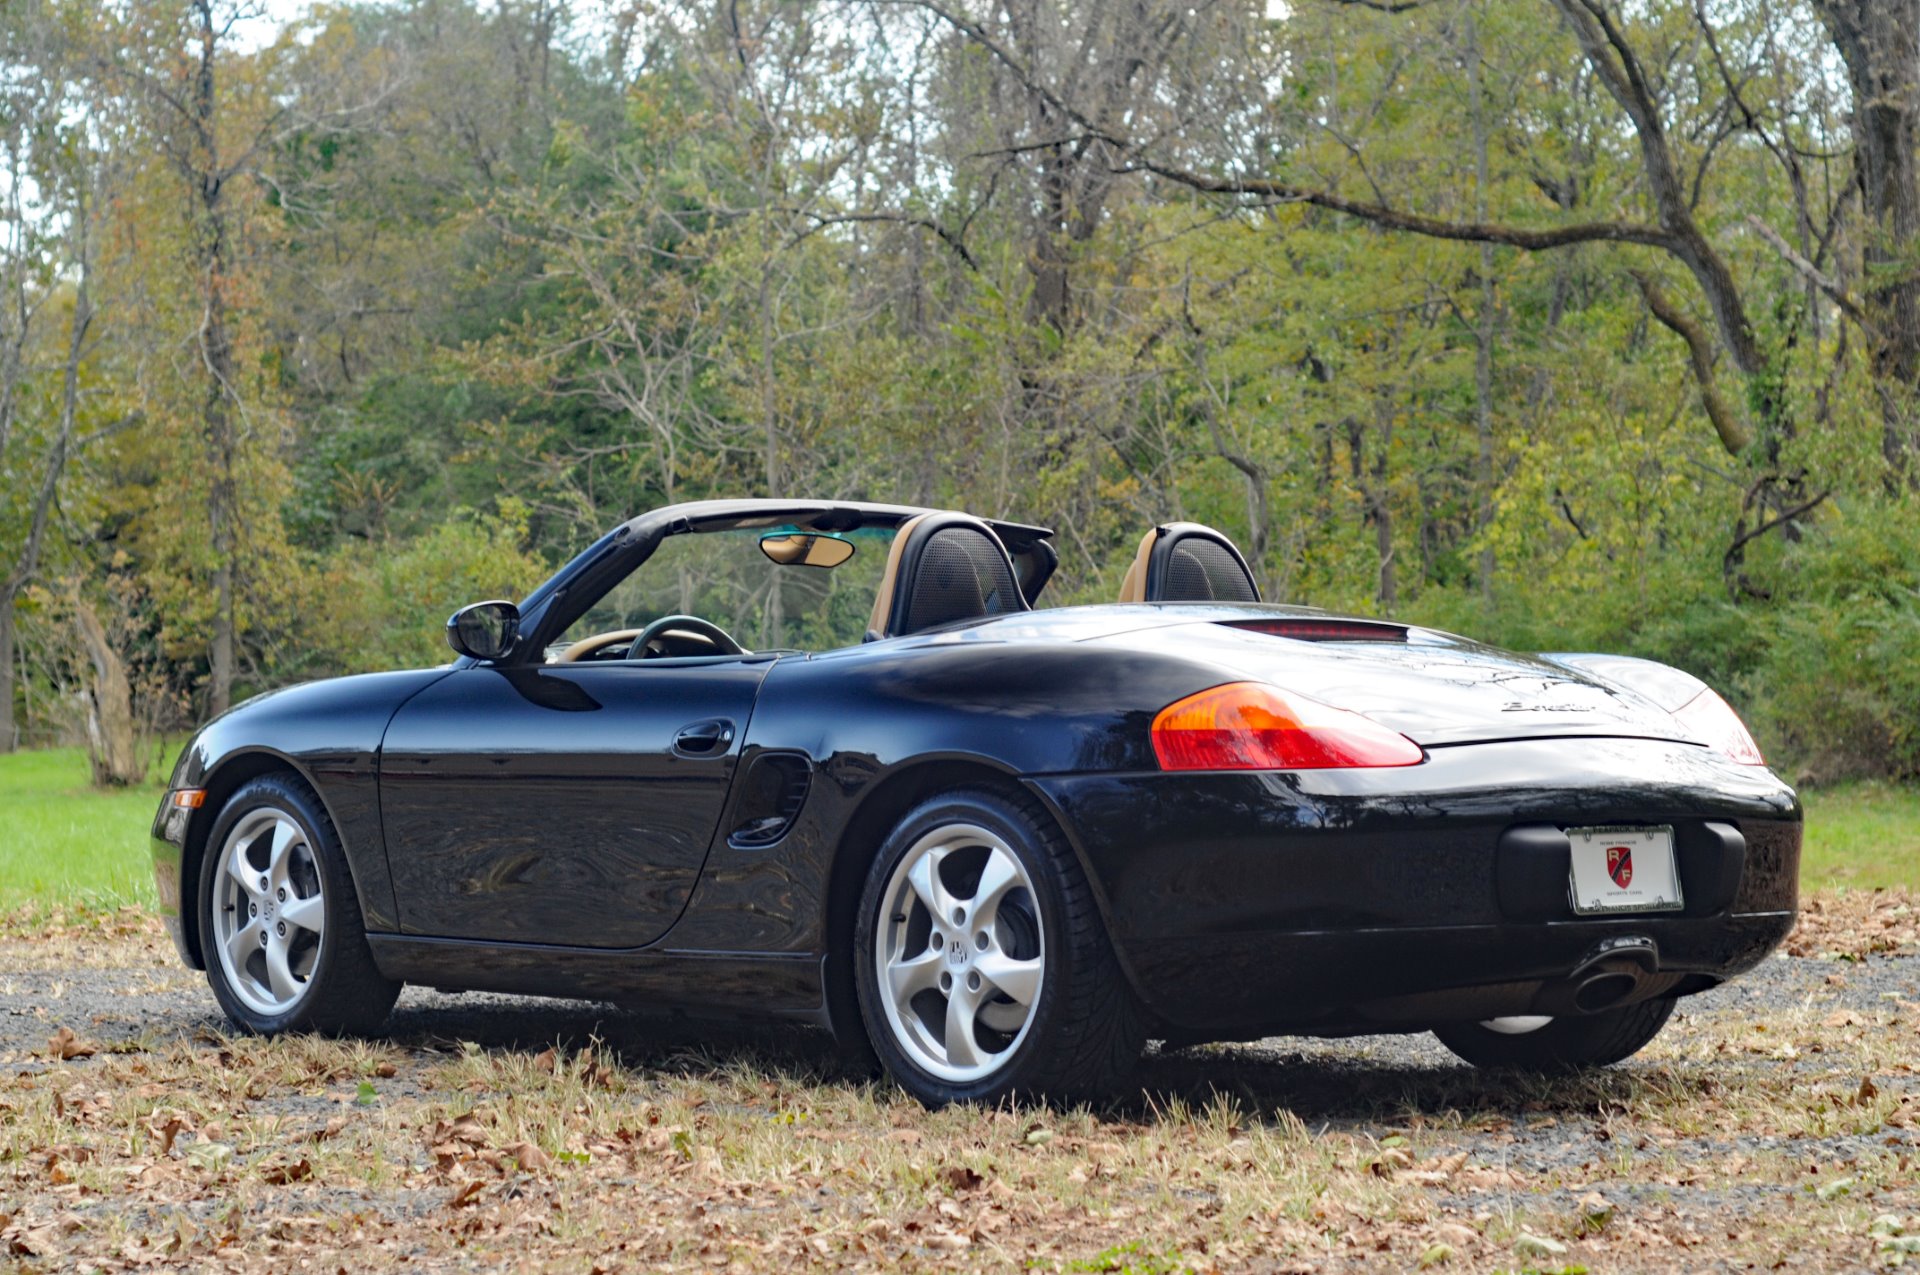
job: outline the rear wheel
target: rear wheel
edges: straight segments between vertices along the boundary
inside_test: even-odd
[[[1095,1093],[1112,1085],[1139,1056],[1138,1018],[1078,862],[1045,813],[1027,799],[988,791],[965,791],[927,801],[902,819],[875,860],[863,890],[855,937],[856,984],[864,1027],[883,1065],[899,1084],[928,1105],[993,1100],[1012,1094],[1065,1096]]]
[[[1675,1000],[1659,998],[1589,1015],[1569,1017],[1531,1016],[1452,1024],[1434,1028],[1434,1035],[1457,1056],[1479,1067],[1561,1072],[1611,1065],[1637,1053],[1661,1031],[1673,1012]]]
[[[270,775],[247,782],[230,798],[213,827],[202,863],[200,890],[203,947],[209,983],[227,1016],[243,1030],[267,1035],[286,1031],[374,1032],[384,1023],[401,985],[381,976],[374,964],[340,841],[324,808],[304,782],[290,775]]]

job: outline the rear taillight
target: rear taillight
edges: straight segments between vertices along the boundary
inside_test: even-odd
[[[1230,683],[1183,698],[1162,710],[1153,721],[1152,740],[1161,768],[1170,771],[1215,770],[1282,770],[1406,766],[1420,763],[1425,757],[1418,744],[1364,717],[1256,682]]]
[[[1737,762],[1750,765],[1765,765],[1764,759],[1755,742],[1735,711],[1713,690],[1705,689],[1672,714],[1703,742]]]

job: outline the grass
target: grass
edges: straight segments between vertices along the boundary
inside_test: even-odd
[[[146,904],[153,900],[145,839],[167,768],[157,766],[151,784],[106,793],[91,788],[83,749],[33,750],[0,757],[0,911],[33,903]],[[1802,870],[1803,890],[1903,887],[1920,889],[1920,787],[1861,781],[1805,792],[1807,827]]]
[[[36,903],[81,903],[105,907],[152,903],[153,891],[146,838],[167,771],[165,765],[157,767],[150,784],[107,792],[91,788],[85,750],[65,748],[27,751],[0,757],[0,910]]]
[[[1803,792],[1807,823],[1802,865],[1802,887],[1808,891],[1824,888],[1871,889],[1885,887],[1920,887],[1920,787],[1894,785],[1881,782],[1859,782]]]

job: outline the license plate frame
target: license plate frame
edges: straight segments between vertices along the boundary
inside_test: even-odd
[[[1678,873],[1673,826],[1669,825],[1597,825],[1565,828],[1570,847],[1569,900],[1572,911],[1578,916],[1679,912],[1686,906]]]

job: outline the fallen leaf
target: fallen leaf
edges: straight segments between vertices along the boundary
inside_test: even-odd
[[[1418,1259],[1418,1266],[1423,1269],[1446,1263],[1456,1256],[1454,1248],[1443,1242],[1435,1242],[1422,1251]]]
[[[449,1121],[436,1121],[428,1139],[430,1147],[454,1142],[476,1147],[485,1145],[489,1139],[477,1113],[469,1112]]]
[[[270,1185],[286,1185],[308,1179],[312,1176],[312,1165],[308,1159],[302,1158],[297,1161],[270,1166],[263,1171],[262,1176],[263,1180]]]
[[[47,1055],[62,1061],[93,1056],[97,1052],[97,1048],[93,1043],[82,1040],[69,1027],[63,1026],[49,1039],[46,1051]]]
[[[164,1123],[157,1126],[149,1126],[149,1131],[158,1141],[158,1155],[162,1157],[170,1156],[175,1141],[180,1133],[189,1129],[187,1124],[178,1114],[171,1114]]]
[[[1863,1076],[1853,1099],[1854,1106],[1865,1106],[1877,1097],[1879,1091],[1871,1076]]]
[[[475,1198],[484,1188],[484,1182],[476,1178],[462,1186],[448,1201],[448,1207],[459,1208],[474,1202]]]
[[[950,1188],[958,1192],[971,1191],[981,1186],[984,1180],[981,1174],[972,1168],[964,1165],[949,1165],[941,1170],[938,1177]]]
[[[522,1141],[504,1149],[505,1154],[513,1159],[523,1171],[533,1172],[549,1167],[551,1163],[551,1157],[536,1145],[527,1141]]]

